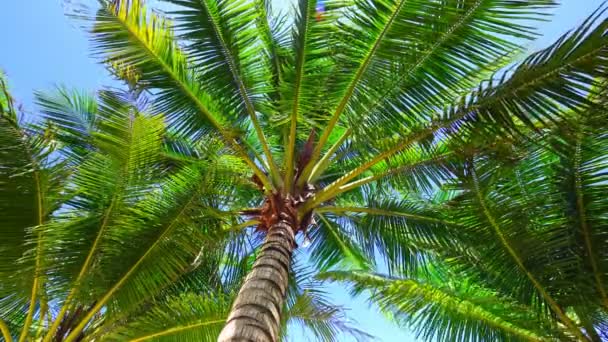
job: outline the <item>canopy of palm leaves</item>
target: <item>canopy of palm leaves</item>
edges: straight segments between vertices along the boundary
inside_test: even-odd
[[[354,293],[371,290],[371,299],[400,323],[414,328],[424,340],[455,341],[476,339],[537,341],[586,339],[600,342],[607,338],[606,266],[608,202],[605,195],[608,191],[608,112],[601,100],[586,111],[579,113],[571,112],[567,120],[520,139],[487,141],[472,137],[466,147],[475,151],[453,170],[457,178],[445,185],[445,192],[432,207],[458,226],[451,234],[450,243],[440,248],[430,247],[433,255],[425,264],[425,272],[387,276],[368,272],[327,271],[322,277],[352,283]],[[568,320],[580,328],[585,336],[577,336],[561,323]]]
[[[397,319],[420,325],[424,336],[445,339],[596,339],[606,321],[606,202],[605,198],[606,136],[601,84],[607,73],[608,38],[602,9],[551,46],[513,65],[523,43],[534,36],[533,23],[555,4],[552,0],[324,1],[324,15],[315,15],[316,1],[300,0],[289,17],[274,13],[268,1],[168,0],[170,13],[150,10],[141,0],[101,2],[95,15],[82,14],[98,55],[116,77],[125,81],[131,91],[104,90],[96,97],[64,91],[37,96],[46,122],[35,127],[21,126],[7,94],[2,102],[0,145],[0,203],[2,239],[0,243],[0,310],[3,327],[22,341],[39,337],[44,341],[106,339],[215,339],[230,307],[231,298],[267,230],[287,211],[295,222],[291,229],[312,239],[311,260],[318,271],[357,268],[359,273],[329,273],[324,276],[355,281],[359,287],[378,289],[380,306],[393,311]],[[315,292],[301,290],[302,299],[287,300],[288,312],[314,317],[311,310],[320,310],[340,321],[340,314],[320,299],[305,299]],[[311,329],[327,339],[339,327],[329,319]],[[376,259],[387,265],[388,279],[364,273],[376,269]],[[443,184],[451,184],[450,192],[437,191]],[[538,146],[522,138],[533,134]]]
[[[164,339],[215,340],[225,320],[234,290],[240,283],[240,274],[251,268],[247,261],[257,245],[245,244],[244,228],[253,222],[240,222],[222,216],[222,207],[247,202],[247,185],[236,195],[233,186],[242,181],[240,161],[224,153],[220,144],[209,138],[202,144],[187,143],[170,135],[161,117],[148,114],[149,105],[143,101],[135,102],[128,93],[111,90],[103,91],[96,97],[62,88],[53,93],[38,93],[38,100],[48,120],[44,126],[21,125],[9,94],[3,87],[2,136],[2,254],[0,310],[7,329],[13,334],[23,331],[21,339],[45,338],[49,340],[75,339],[134,340]],[[322,285],[301,276],[310,272],[300,267],[290,294],[285,322],[301,322],[319,336],[330,339],[340,330],[365,336],[349,326],[341,309],[327,301]],[[85,331],[70,335],[79,324],[90,324]]]

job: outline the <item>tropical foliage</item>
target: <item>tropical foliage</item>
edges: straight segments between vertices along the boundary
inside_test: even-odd
[[[605,194],[607,190],[606,173],[608,162],[608,115],[601,99],[585,112],[571,112],[568,119],[527,137],[514,140],[485,141],[478,139],[469,139],[468,147],[475,152],[453,171],[457,178],[445,185],[433,208],[447,217],[459,228],[450,235],[450,244],[434,249],[433,259],[426,259],[425,271],[418,274],[385,276],[368,272],[326,272],[323,277],[350,283],[355,294],[370,290],[370,299],[401,324],[414,328],[424,340],[475,340],[480,337],[492,340],[584,340],[601,341],[607,338],[605,250],[607,228]],[[582,330],[567,329],[569,324]]]
[[[355,292],[372,289],[372,298],[399,323],[413,324],[426,340],[600,340],[606,324],[606,233],[606,126],[604,80],[607,75],[608,37],[603,7],[552,45],[515,64],[524,43],[536,34],[531,24],[556,4],[550,0],[405,0],[299,1],[290,16],[274,12],[268,0],[166,0],[165,12],[150,9],[140,0],[102,0],[95,13],[77,12],[91,36],[96,53],[114,76],[124,81],[130,91],[104,90],[96,97],[59,88],[57,93],[37,95],[44,121],[33,127],[21,124],[7,92],[2,103],[0,146],[0,210],[3,218],[0,263],[0,309],[3,329],[21,340],[138,340],[153,339],[274,341],[284,336],[288,319],[305,324],[319,339],[332,340],[340,329],[365,337],[345,323],[343,313],[329,303],[311,276],[353,282]],[[311,239],[312,274],[298,269],[298,242]]]
[[[240,222],[222,213],[221,209],[247,201],[248,184],[238,191],[243,167],[238,160],[224,153],[220,144],[209,136],[200,144],[174,139],[165,127],[162,116],[149,115],[147,102],[134,100],[129,93],[106,89],[95,96],[60,88],[55,93],[38,93],[38,103],[46,120],[44,125],[33,126],[20,123],[11,98],[4,86],[2,121],[2,215],[3,219],[1,310],[3,320],[12,334],[22,331],[20,339],[71,340],[97,339],[142,341],[157,338],[169,339],[215,340],[226,318],[234,290],[241,281],[238,275],[248,270],[247,261],[256,245],[245,245],[245,228],[256,222]],[[357,331],[349,326],[341,309],[328,303],[321,285],[299,277],[291,290],[285,322],[302,321],[320,336],[329,340],[339,331]],[[331,323],[307,323],[311,316],[323,317]]]

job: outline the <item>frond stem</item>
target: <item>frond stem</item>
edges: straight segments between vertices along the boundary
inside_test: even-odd
[[[323,132],[313,153],[311,161],[315,161],[319,158],[321,151],[337,123],[343,111],[346,107],[351,98],[354,93],[356,87],[367,69],[380,45],[396,19],[402,8],[407,0],[401,0],[394,9],[392,14],[373,44],[350,82],[345,94],[337,107]]]
[[[0,330],[6,342],[12,342],[12,337],[10,333],[9,329],[7,325],[4,321],[0,319]]]
[[[64,303],[58,315],[43,340],[43,342],[49,342],[53,337],[53,335],[59,326],[69,307],[73,298],[78,290],[82,279],[88,270],[89,267],[92,262],[94,255],[100,242],[106,227],[109,222],[111,212],[113,211],[117,201],[117,197],[115,195],[106,211],[98,233],[93,243],[77,277],[72,288],[68,294]]]
[[[406,165],[389,170],[376,175],[365,177],[341,186],[336,189],[329,194],[328,197],[331,198],[337,195],[351,190],[384,178],[391,175],[404,172],[415,168],[422,165],[431,164],[444,159],[448,157],[452,153],[450,153],[416,163],[407,165]]]
[[[225,230],[230,231],[237,231],[260,223],[260,221],[255,219],[251,220],[249,220],[241,223],[237,225],[231,227]]]
[[[146,251],[114,285],[114,286],[103,295],[81,320],[79,323],[66,338],[65,342],[71,342],[77,338],[88,322],[107,302],[118,289],[125,283],[144,261],[167,235],[171,233],[182,216],[190,207],[198,195],[198,190],[182,208],[172,221]]]
[[[377,208],[365,207],[344,207],[326,206],[315,208],[315,212],[320,213],[328,212],[333,213],[339,215],[344,215],[344,213],[362,213],[374,215],[387,216],[391,216],[402,217],[418,221],[423,221],[447,225],[454,226],[459,225],[453,222],[452,222],[439,219],[431,217],[413,214],[406,213],[390,210],[386,210]]]
[[[591,233],[588,225],[583,194],[583,189],[581,171],[581,160],[582,136],[580,133],[577,137],[574,159],[574,175],[577,212],[578,212],[581,229],[584,239],[587,252],[594,276],[597,287],[601,297],[603,306],[608,309],[608,299],[597,263],[594,252],[593,244],[591,240]]]
[[[502,244],[519,268],[526,276],[539,293],[546,301],[552,310],[570,331],[578,338],[582,341],[590,341],[582,333],[571,319],[566,314],[560,306],[551,296],[531,272],[527,269],[518,253],[511,245],[500,227],[491,213],[485,202],[485,200],[481,192],[478,179],[474,167],[470,167],[470,171],[474,182],[474,191],[484,215],[490,224]]]
[[[42,249],[41,233],[38,231],[37,238],[37,242],[35,262],[34,277],[30,298],[30,303],[28,311],[20,337],[19,342],[25,341],[27,337],[27,332],[32,322],[36,304],[36,298],[38,294],[39,287],[41,286],[40,270]],[[37,189],[38,219],[38,225],[42,224],[43,218],[42,207],[42,202],[40,190],[40,182],[38,173],[36,170],[34,173],[35,184]]]
[[[352,132],[352,128],[348,128],[338,139],[330,148],[326,153],[316,164],[312,163],[307,164],[304,169],[301,177],[298,181],[298,186],[302,186],[307,181],[311,183],[315,182],[323,173],[329,166],[332,157],[340,147],[346,139],[350,136]]]
[[[226,319],[222,319],[218,320],[215,320],[204,322],[183,326],[171,328],[163,331],[129,340],[129,342],[137,342],[144,341],[159,337],[173,334],[178,333],[183,331],[197,328],[210,325],[224,323]]]
[[[109,10],[108,12],[122,25],[132,38],[136,40],[151,57],[153,57],[167,75],[171,77],[176,85],[191,99],[198,109],[204,116],[218,131],[222,136],[224,141],[229,145],[233,147],[239,156],[253,171],[263,184],[267,191],[271,191],[272,187],[271,183],[263,172],[249,157],[242,147],[222,126],[211,114],[205,106],[191,90],[182,83],[177,75],[173,71],[170,66],[159,57],[137,33],[129,24],[119,16],[115,15],[113,11]]]
[[[312,209],[312,208],[328,198],[341,186],[365,172],[377,164],[403,150],[411,146],[415,142],[431,134],[441,126],[434,124],[416,134],[407,137],[396,144],[391,148],[382,152],[369,161],[366,162],[357,167],[327,186],[322,190],[315,194],[315,196],[306,202],[301,208],[300,212],[305,212]]]
[[[301,34],[301,42],[298,56],[297,57],[296,74],[293,105],[290,121],[290,127],[288,141],[288,145],[286,146],[285,171],[285,191],[290,193],[293,180],[294,168],[294,160],[296,139],[297,130],[296,132],[299,107],[300,93],[306,55],[306,44],[310,11],[310,7],[307,0],[305,7],[306,9],[302,19],[304,23],[303,31]]]
[[[328,229],[329,232],[338,243],[344,254],[349,258],[351,258],[354,263],[358,268],[362,269],[365,267],[359,258],[355,257],[351,251],[350,247],[346,245],[342,237],[341,237],[336,233],[334,225],[321,213],[317,210],[317,214],[322,221]]]
[[[42,300],[41,298],[40,311],[40,315],[38,321],[39,321],[39,325],[38,329],[36,333],[36,340],[38,340],[43,331],[44,321],[48,314],[48,316],[50,316],[49,307],[47,302],[48,301],[43,298]]]
[[[268,163],[270,175],[280,186],[280,175],[277,167],[274,161],[266,139],[257,117],[254,106],[249,96],[241,75],[239,75],[236,63],[233,55],[227,45],[224,37],[219,27],[217,20],[214,15],[210,15],[213,29],[218,39],[227,62],[231,71],[234,80],[237,85],[239,93],[243,101],[257,136],[261,144]],[[212,13],[205,1],[200,1],[200,4],[204,6],[207,13]]]
[[[28,331],[32,322],[35,311],[36,303],[36,298],[38,295],[38,289],[42,286],[40,276],[42,245],[41,232],[38,230],[37,237],[36,254],[35,259],[34,278],[31,291],[28,312],[19,338],[19,342],[22,342],[26,340]],[[25,141],[26,136],[24,132],[16,126],[12,126],[14,130],[22,139],[29,158],[34,168],[33,172],[34,184],[36,192],[36,198],[37,226],[42,225],[44,221],[43,194],[42,186],[40,178],[39,166],[33,155],[33,151],[29,148]],[[2,89],[6,86],[2,83]],[[10,104],[11,99],[7,97]]]

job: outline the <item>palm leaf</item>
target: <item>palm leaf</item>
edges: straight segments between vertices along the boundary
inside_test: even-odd
[[[399,323],[413,327],[420,338],[426,340],[449,341],[478,341],[487,339],[497,341],[541,341],[550,338],[546,334],[548,323],[541,320],[531,311],[506,298],[502,298],[488,290],[464,281],[444,283],[431,282],[423,282],[412,279],[389,278],[374,274],[358,272],[331,272],[321,275],[322,279],[347,282],[353,285],[353,293],[360,293],[367,290],[371,292],[370,301],[379,305],[382,310],[392,313],[394,318]]]
[[[201,72],[197,77],[199,84],[210,92],[213,97],[221,102],[224,112],[228,107],[230,112],[243,113],[248,116],[263,150],[271,171],[276,180],[278,173],[267,142],[257,117],[256,103],[264,100],[268,71],[264,68],[269,64],[260,58],[261,53],[258,33],[249,23],[259,20],[253,3],[245,1],[214,1],[168,0],[168,2],[180,6],[173,13],[179,20],[176,29],[181,32],[180,36],[187,45],[186,49],[194,60]]]
[[[93,40],[99,53],[109,63],[123,69],[128,68],[134,69],[138,77],[138,86],[156,92],[155,105],[157,111],[167,113],[172,129],[185,135],[200,137],[200,134],[211,130],[220,134],[226,143],[235,149],[262,181],[266,182],[266,177],[257,165],[252,161],[243,148],[235,139],[241,134],[239,124],[242,120],[242,114],[221,107],[221,103],[214,99],[198,82],[199,74],[174,40],[173,31],[169,21],[156,14],[149,13],[141,1],[119,1],[105,4],[97,13],[92,30]]]
[[[370,260],[357,244],[356,240],[352,238],[353,229],[349,227],[349,221],[335,217],[328,217],[317,210],[318,218],[317,227],[313,228],[310,234],[311,250],[310,261],[320,270],[327,270],[336,267],[351,267],[355,269],[369,269]]]
[[[42,272],[42,258],[40,254],[44,244],[38,227],[46,222],[49,216],[57,207],[62,196],[57,194],[62,185],[66,173],[61,163],[54,163],[47,158],[52,149],[45,137],[36,135],[19,121],[4,81],[0,79],[0,91],[4,104],[0,112],[0,170],[0,213],[4,219],[1,227],[4,237],[0,247],[2,254],[0,261],[0,276],[3,280],[0,286],[0,306],[2,313],[0,319],[6,319],[10,323],[23,320],[22,325],[21,341],[27,336],[39,300],[43,301],[45,281]],[[27,314],[21,311],[26,307]]]
[[[36,102],[40,109],[42,116],[47,120],[47,124],[52,132],[54,140],[61,143],[58,149],[64,154],[65,159],[69,161],[80,162],[88,150],[92,149],[91,140],[91,133],[95,130],[96,116],[98,110],[98,106],[96,97],[90,94],[69,89],[63,87],[59,87],[52,92],[40,92],[36,93]]]
[[[105,338],[110,341],[145,341],[149,340],[166,341],[182,341],[186,340],[207,341],[215,341],[226,319],[230,306],[228,301],[220,297],[205,299],[194,293],[184,293],[177,297],[171,298],[148,309],[144,315],[135,318],[122,328],[118,329]]]
[[[438,252],[452,245],[453,238],[448,226],[457,229],[458,223],[443,218],[432,209],[427,209],[422,202],[409,199],[398,201],[384,197],[375,197],[368,194],[363,196],[367,198],[367,202],[361,206],[352,206],[345,202],[335,207],[321,207],[316,211],[332,213],[336,215],[348,215],[357,246],[364,251],[366,259],[371,260],[381,256],[390,272],[401,272],[409,275],[417,272],[420,268],[424,269],[427,262],[433,259]]]
[[[423,114],[440,102],[431,100],[438,94],[449,95],[444,90],[449,89],[453,92],[466,89],[467,83],[462,80],[471,76],[473,70],[482,70],[490,63],[517,47],[507,37],[530,38],[531,28],[525,26],[524,20],[538,17],[537,10],[553,5],[552,1],[519,1],[515,2],[481,1],[423,2],[381,1],[373,3],[357,2],[351,13],[345,14],[350,20],[345,24],[340,47],[344,48],[345,60],[350,60],[352,75],[340,101],[332,115],[327,128],[321,137],[319,146],[323,145],[343,112],[352,123],[364,114],[369,117],[377,117],[379,121],[386,117],[403,126],[415,122],[416,118],[429,118]],[[384,120],[382,128],[388,128],[393,125]],[[411,112],[417,106],[422,113]],[[368,133],[376,125],[366,126]]]
[[[605,76],[605,70],[600,66],[604,57],[605,20],[599,23],[603,10],[598,10],[579,28],[573,32],[565,35],[552,46],[531,56],[524,61],[511,73],[506,73],[498,80],[492,80],[486,85],[482,85],[477,92],[464,96],[460,102],[451,106],[442,114],[430,122],[412,126],[405,136],[390,140],[385,149],[347,173],[340,181],[342,183],[366,171],[378,163],[410,147],[416,142],[437,139],[443,140],[454,133],[462,134],[468,130],[476,130],[495,132],[516,130],[519,121],[536,127],[549,119],[565,118],[569,109],[583,110],[590,106],[585,96],[596,87],[596,78]],[[512,117],[518,117],[518,122],[514,121]]]
[[[510,72],[504,73],[502,77],[489,81],[487,85],[481,86],[478,91],[468,96],[444,113],[444,118],[468,117],[472,122],[480,121],[490,125],[486,126],[501,129],[512,130],[516,128],[517,124],[513,117],[528,125],[547,124],[547,120],[563,119],[567,109],[584,110],[590,106],[587,96],[597,85],[596,79],[607,76],[603,61],[606,57],[607,43],[605,32],[608,22],[601,17],[606,8],[599,8],[578,28],[564,35],[549,47],[532,55],[519,64]]]

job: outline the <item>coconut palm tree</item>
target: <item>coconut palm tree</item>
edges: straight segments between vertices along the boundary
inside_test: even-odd
[[[248,261],[259,248],[254,241],[243,249],[245,228],[253,223],[227,219],[218,213],[232,206],[244,207],[252,187],[241,175],[244,166],[225,151],[213,136],[206,136],[202,145],[174,137],[164,124],[162,115],[149,116],[149,105],[142,96],[134,100],[132,93],[106,89],[95,96],[60,88],[55,92],[36,95],[45,119],[42,124],[30,125],[20,122],[12,99],[3,85],[0,112],[1,147],[0,152],[0,212],[2,216],[2,231],[0,279],[0,320],[4,341],[11,341],[13,336],[21,340],[117,340],[184,339],[202,341],[215,341],[225,321],[232,298],[241,281],[241,275],[250,268]],[[341,308],[331,304],[322,285],[308,276],[308,268],[297,266],[289,276],[293,277],[281,332],[286,335],[288,324],[301,324],[320,339],[332,341],[339,332],[367,336],[349,324]]]
[[[321,14],[315,1],[301,1],[290,18],[271,16],[268,4],[252,1],[174,1],[175,8],[169,15],[175,24],[143,8],[140,2],[113,2],[99,12],[92,28],[94,40],[102,56],[119,70],[131,72],[138,86],[155,92],[159,109],[168,113],[176,130],[190,137],[205,129],[218,133],[227,146],[249,166],[261,197],[256,208],[242,209],[242,213],[260,221],[257,229],[266,234],[264,245],[234,304],[220,340],[276,340],[296,234],[308,235],[308,229],[314,221],[312,258],[323,271],[345,261],[364,268],[379,254],[385,257],[389,269],[412,273],[424,262],[426,245],[451,244],[447,228],[452,223],[407,202],[395,205],[394,197],[413,192],[430,192],[434,184],[452,176],[452,168],[455,137],[472,130],[481,135],[485,131],[507,134],[522,124],[534,127],[565,117],[568,109],[583,109],[589,104],[585,97],[597,80],[605,75],[605,22],[598,19],[599,13],[551,47],[528,58],[516,68],[492,78],[491,73],[510,63],[517,46],[510,37],[530,37],[532,33],[521,20],[528,20],[553,3],[549,1],[440,1],[382,1],[324,2]],[[397,216],[406,222],[398,230],[381,224],[354,226],[335,218],[345,212],[357,212],[377,219]],[[535,284],[539,299],[576,338],[585,339],[576,324],[547,292]]]
[[[347,266],[370,270],[378,256],[392,273],[408,276],[421,272],[438,249],[451,247],[460,224],[410,199],[427,197],[445,180],[454,178],[454,166],[475,152],[455,153],[464,149],[460,138],[469,134],[508,136],[564,119],[572,109],[584,110],[590,106],[587,96],[606,73],[606,24],[600,12],[550,47],[524,60],[508,72],[500,72],[522,52],[521,43],[534,36],[533,22],[555,4],[551,0],[345,1],[300,1],[288,17],[274,14],[268,1],[166,0],[165,13],[148,9],[142,1],[101,1],[100,10],[87,22],[96,52],[118,78],[125,80],[133,92],[150,94],[152,113],[162,113],[165,123],[184,155],[192,144],[202,147],[215,146],[205,157],[224,156],[233,163],[230,185],[207,198],[223,200],[202,217],[238,226],[255,222],[256,237],[264,239],[233,303],[219,341],[277,341],[280,336],[293,256],[301,240],[313,242],[309,257],[320,271]],[[95,206],[97,229],[87,229],[90,238],[71,240],[65,235],[55,238],[51,229],[39,229],[41,241],[53,238],[62,243],[84,245],[69,261],[74,277],[63,282],[68,289],[53,323],[46,331],[46,341],[55,337],[63,320],[68,321],[75,311],[74,298],[91,296],[66,339],[72,341],[96,326],[91,323],[96,314],[124,310],[113,306],[120,291],[141,297],[147,287],[139,286],[128,292],[127,282],[136,281],[133,272],[118,272],[118,281],[107,276],[104,267],[123,266],[103,244],[134,240],[141,230],[129,238],[116,228],[132,218],[106,219],[114,210],[134,207],[127,199],[150,193],[168,197],[172,194],[140,187],[139,181],[158,189],[157,168],[143,167],[116,185],[118,192],[99,187],[92,193],[103,198],[104,205]],[[568,335],[583,340],[587,337],[551,294],[535,284],[531,290],[540,306],[558,318]],[[26,324],[37,314],[39,271],[31,290]],[[161,275],[167,283],[180,265],[163,260]],[[355,213],[374,225],[357,225],[343,218],[345,213]],[[230,256],[240,251],[222,245],[218,249]],[[126,265],[137,270],[157,249],[152,250],[140,263]],[[196,187],[197,179],[179,184]],[[126,147],[112,149],[117,153],[127,151]],[[113,230],[118,236],[105,238]],[[98,164],[92,170],[106,170]],[[162,209],[154,214],[164,217]]]

